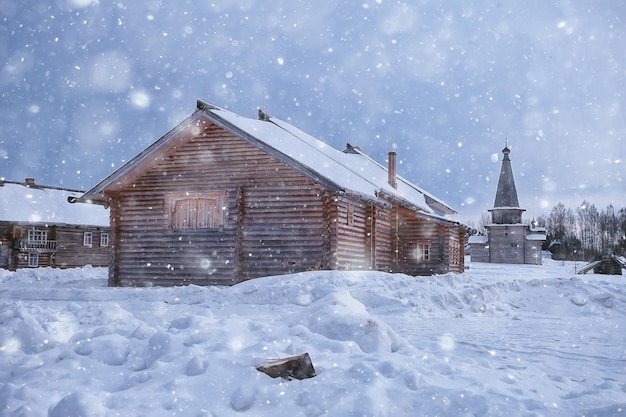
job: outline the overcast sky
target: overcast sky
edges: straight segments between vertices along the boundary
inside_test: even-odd
[[[463,2],[363,0],[359,2],[330,0],[305,1],[283,0],[194,1],[162,0],[108,2],[104,0],[0,0],[0,177],[14,181],[33,176],[41,184],[89,189],[193,112],[197,98],[254,118],[259,107],[342,150],[348,141],[383,163],[389,149],[398,152],[398,173],[436,195],[461,212],[461,220],[474,219],[493,206],[503,147],[507,137],[520,204],[532,216],[547,212],[560,201],[572,209],[587,199],[601,209],[610,203],[619,208],[626,206],[626,28],[626,5],[616,0]]]

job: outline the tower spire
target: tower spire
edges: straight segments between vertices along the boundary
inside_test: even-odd
[[[510,151],[508,147],[508,135],[505,139],[505,147],[502,151],[503,157],[500,175],[496,193],[496,197],[494,205],[494,208],[503,207],[519,207],[519,205],[510,159],[509,157]]]

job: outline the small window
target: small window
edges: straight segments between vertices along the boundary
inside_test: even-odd
[[[38,261],[39,261],[37,252],[29,252],[28,257],[28,267],[38,267]]]
[[[109,234],[107,233],[101,233],[100,238],[100,246],[103,247],[109,246]]]
[[[170,226],[175,229],[218,229],[224,226],[225,213],[226,209],[225,204],[225,193],[186,193],[171,195],[168,197],[169,203],[169,211],[170,215],[169,220]]]
[[[425,261],[429,261],[430,259],[431,247],[431,243],[429,242],[419,242],[417,243],[416,252],[416,257],[419,262]]]
[[[85,246],[92,247],[93,241],[93,233],[91,232],[84,232],[84,236],[83,245]]]
[[[47,231],[44,230],[30,229],[28,231],[28,243],[45,243],[47,240]]]

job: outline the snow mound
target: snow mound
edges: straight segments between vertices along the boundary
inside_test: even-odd
[[[106,270],[87,268],[72,270],[32,269],[0,273],[0,416],[229,415],[289,416],[504,415],[618,415],[626,401],[626,385],[614,376],[626,359],[626,344],[620,330],[626,320],[626,284],[622,277],[572,275],[573,265],[549,262],[541,267],[476,264],[466,274],[420,277],[374,272],[322,271],[262,278],[231,287],[107,288]],[[318,376],[306,380],[289,382],[259,373],[255,367],[267,359],[294,355],[309,352]]]

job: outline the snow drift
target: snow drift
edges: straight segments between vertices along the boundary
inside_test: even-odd
[[[0,271],[0,416],[223,416],[247,414],[263,416],[544,416],[617,416],[626,414],[626,341],[624,337],[626,286],[623,277],[574,274],[575,263],[545,261],[543,266],[473,264],[465,274],[428,277],[414,277],[373,272],[314,272],[253,280],[233,287],[106,288],[106,270],[87,267],[73,270],[31,269],[14,272]],[[309,352],[318,376],[304,380],[273,379],[255,369],[263,360],[294,355]]]

